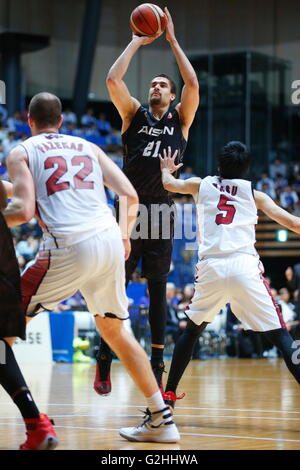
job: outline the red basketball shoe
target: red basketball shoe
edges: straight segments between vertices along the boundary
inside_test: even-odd
[[[44,414],[40,414],[40,418],[24,419],[27,431],[27,440],[20,446],[20,450],[51,450],[55,449],[59,442],[56,434],[53,428],[53,422]]]

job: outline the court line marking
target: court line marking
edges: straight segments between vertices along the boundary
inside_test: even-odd
[[[203,379],[220,380],[225,379],[223,380],[244,381],[252,381],[273,382],[283,382],[281,383],[288,382],[294,382],[296,386],[297,385],[296,381],[292,379],[288,379],[282,378],[283,379],[264,378],[260,378],[240,377],[229,377],[217,375],[218,376],[210,376],[212,375],[206,376],[197,376],[193,375],[191,376],[185,376],[186,379]]]
[[[213,434],[193,433],[184,433],[180,432],[181,436],[213,437],[226,438],[240,439],[259,440],[275,441],[284,442],[300,442],[300,440],[292,439],[277,438],[263,437],[246,436],[226,435]],[[95,427],[73,426],[61,426],[59,425],[55,428],[74,429],[102,431],[114,431],[118,432],[120,428],[109,428]],[[0,421],[0,425],[6,425],[8,424],[16,426],[24,426],[24,424],[10,423],[1,423]]]
[[[184,407],[176,406],[176,410],[180,409],[181,410],[201,410],[224,411],[236,411],[247,412],[270,413],[279,413],[296,414],[300,414],[300,411],[276,410],[266,410],[246,409],[224,408],[202,407]],[[104,405],[99,405],[98,403],[88,404],[61,403],[42,403],[38,405],[41,407],[54,406],[66,406],[79,407],[83,406],[88,407],[103,408],[107,408],[108,404]],[[129,405],[125,404],[121,405],[116,404],[112,404],[113,408],[118,408],[122,407],[139,409],[137,408],[145,408],[146,406],[145,404],[137,405]],[[9,405],[13,406],[12,402],[8,402],[6,403],[0,403],[0,405],[8,406]],[[101,399],[105,399],[103,396]]]
[[[220,418],[241,419],[249,419],[268,420],[272,420],[279,421],[277,420],[286,421],[300,421],[300,418],[279,417],[261,416],[248,416],[226,415],[196,415],[176,414],[176,418],[204,418],[216,419]],[[104,419],[109,417],[118,418],[138,418],[142,419],[141,414],[136,414],[132,415],[128,414],[112,414],[108,415],[98,414],[100,415],[94,414],[77,414],[59,415],[51,414],[51,418],[55,419],[60,418],[74,418],[81,417],[100,418]],[[8,419],[13,420],[17,419],[21,420],[22,418],[12,416],[8,417],[4,416],[0,417],[0,419]]]

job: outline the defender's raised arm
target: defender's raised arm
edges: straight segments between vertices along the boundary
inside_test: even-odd
[[[263,212],[269,217],[278,223],[284,226],[290,230],[300,234],[300,218],[293,215],[277,205],[268,195],[262,192],[254,190],[254,195],[257,208]]]

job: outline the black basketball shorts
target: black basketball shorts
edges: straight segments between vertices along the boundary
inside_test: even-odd
[[[26,339],[25,331],[26,327],[25,316],[23,311],[22,302],[20,282],[20,275],[19,268],[11,235],[4,218],[0,212],[0,338],[9,337],[19,337],[22,339]]]
[[[174,235],[174,224],[176,209],[174,202],[156,203],[158,204],[141,203],[136,225],[131,235],[131,253],[129,258],[126,262],[126,279],[129,280],[131,275],[135,270],[140,259],[142,260],[142,270],[141,275],[149,280],[166,281],[169,273],[171,261]]]

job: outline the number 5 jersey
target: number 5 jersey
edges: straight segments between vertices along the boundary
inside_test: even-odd
[[[198,221],[200,239],[199,250],[199,259],[206,257],[216,257],[233,253],[244,253],[257,255],[254,245],[255,243],[255,226],[257,222],[257,210],[250,181],[239,179],[223,179],[217,176],[208,176],[201,181],[200,187],[196,202],[197,203]]]
[[[37,215],[44,234],[43,249],[58,248],[63,244],[71,245],[88,238],[93,234],[117,225],[114,217],[106,201],[102,172],[98,159],[88,142],[78,137],[52,133],[43,133],[28,139],[21,144],[26,151],[28,158],[28,165],[34,181],[37,211]]]

